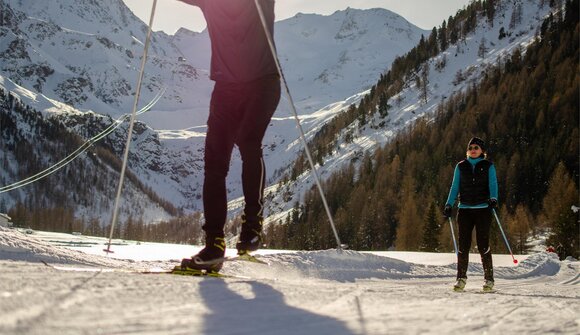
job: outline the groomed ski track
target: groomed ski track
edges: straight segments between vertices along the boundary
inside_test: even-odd
[[[413,263],[379,255],[349,251],[338,254],[335,250],[304,252],[284,252],[260,256],[271,265],[256,264],[245,262],[226,262],[222,273],[241,276],[245,278],[214,278],[165,275],[161,276],[113,271],[61,271],[46,266],[39,261],[55,262],[66,266],[134,269],[171,268],[177,260],[153,261],[119,260],[54,246],[22,234],[2,231],[0,238],[0,334],[376,334],[457,334],[542,333],[577,334],[580,328],[580,291],[579,262],[573,260],[559,261],[554,254],[540,253],[521,258],[519,266],[510,265],[510,255],[494,255],[497,293],[478,295],[483,281],[481,267],[477,262],[477,255],[473,255],[466,292],[459,294],[451,290],[454,280],[455,264],[439,265]]]

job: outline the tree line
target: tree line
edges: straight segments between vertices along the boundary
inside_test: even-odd
[[[114,239],[184,244],[201,244],[204,237],[201,229],[202,221],[200,212],[195,213],[157,222],[146,222],[140,217],[130,216],[126,219],[117,221],[112,235]],[[69,233],[80,233],[84,235],[105,237],[109,237],[111,228],[110,223],[103,225],[99,217],[95,216],[76,216],[73,208],[55,207],[35,208],[31,210],[21,202],[7,211],[15,227],[46,231]]]
[[[561,257],[571,255],[578,258],[578,214],[571,209],[578,205],[579,149],[578,43],[580,39],[578,24],[578,0],[567,1],[565,15],[547,18],[543,24],[537,40],[523,52],[519,50],[499,65],[486,69],[481,83],[451,97],[441,105],[435,115],[422,118],[400,133],[389,143],[372,154],[368,152],[357,167],[352,164],[335,173],[323,184],[342,242],[357,250],[375,250],[379,249],[451,251],[452,247],[448,222],[443,221],[440,212],[448,193],[455,164],[465,156],[466,144],[470,137],[478,136],[487,140],[490,158],[496,166],[500,193],[500,215],[516,251],[525,252],[527,238],[546,228],[552,233],[548,243],[556,247]],[[335,242],[318,193],[314,189],[307,193],[302,204],[296,203],[290,215],[278,225],[270,225],[267,232],[269,245],[279,248],[306,249],[334,248]],[[499,251],[506,251],[495,223],[492,227],[492,246]]]

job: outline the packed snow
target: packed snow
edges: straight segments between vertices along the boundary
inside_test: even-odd
[[[514,266],[510,255],[494,255],[496,285],[497,291],[491,294],[480,294],[483,280],[478,254],[471,255],[466,292],[458,293],[452,291],[456,267],[454,254],[403,252],[360,252],[347,250],[301,251],[263,250],[256,253],[267,265],[236,261],[226,262],[222,271],[230,278],[196,277],[134,273],[129,271],[171,269],[181,258],[190,256],[199,250],[199,246],[175,245],[114,240],[111,247],[112,254],[105,254],[107,239],[74,235],[0,228],[0,334],[334,334],[456,334],[545,333],[578,334],[580,330],[580,288],[579,261],[569,259],[561,262],[555,254],[543,252],[527,255],[515,255],[520,264]],[[41,261],[61,267],[61,270],[46,266]],[[233,256],[234,250],[228,248],[228,254]]]

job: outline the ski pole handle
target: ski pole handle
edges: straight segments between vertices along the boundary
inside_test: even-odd
[[[458,256],[458,251],[457,244],[454,233],[453,223],[451,217],[448,217],[451,230],[451,233],[453,241],[455,252],[456,256]]]
[[[499,227],[503,237],[505,243],[512,257],[514,265],[515,264],[519,263],[518,262],[515,258],[512,251],[508,241],[501,224],[499,220],[498,216],[495,210],[495,209],[492,208],[492,211],[495,217],[497,223]]]

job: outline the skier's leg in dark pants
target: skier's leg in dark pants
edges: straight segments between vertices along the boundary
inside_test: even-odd
[[[457,278],[467,278],[467,271],[469,259],[469,253],[471,245],[471,241],[472,233],[474,226],[474,219],[472,214],[473,210],[467,209],[459,208],[457,216],[457,220],[459,233],[459,246],[458,255]]]
[[[205,142],[203,200],[205,223],[203,228],[208,237],[223,236],[227,212],[226,178],[228,173],[231,155],[234,143],[234,138],[239,122],[238,110],[241,96],[234,85],[216,83],[212,95],[210,106],[210,112],[208,120],[208,129]]]
[[[476,227],[476,239],[479,252],[480,253],[484,271],[484,276],[486,280],[494,280],[493,272],[493,268],[492,255],[489,242],[490,230],[491,223],[492,219],[492,214],[490,208],[485,208],[483,209],[476,209],[477,213],[475,218],[476,222],[475,229]]]
[[[243,160],[242,171],[242,180],[244,195],[246,203],[245,212],[247,221],[257,223],[259,214],[261,215],[263,201],[262,197],[265,179],[265,171],[262,155],[261,143],[267,127],[280,99],[280,83],[277,76],[272,76],[259,79],[249,83],[238,84],[216,83],[212,96],[205,149],[205,174],[203,190],[203,197],[205,221],[203,228],[207,235],[222,236],[227,214],[227,197],[225,184],[234,143],[238,145]]]
[[[242,181],[245,203],[244,213],[246,217],[246,221],[250,226],[259,224],[263,209],[263,192],[265,184],[265,166],[262,154],[262,139],[280,99],[280,83],[277,76],[271,76],[249,83],[245,89],[247,96],[235,141],[239,148],[242,160]],[[249,228],[262,229],[258,226]]]

